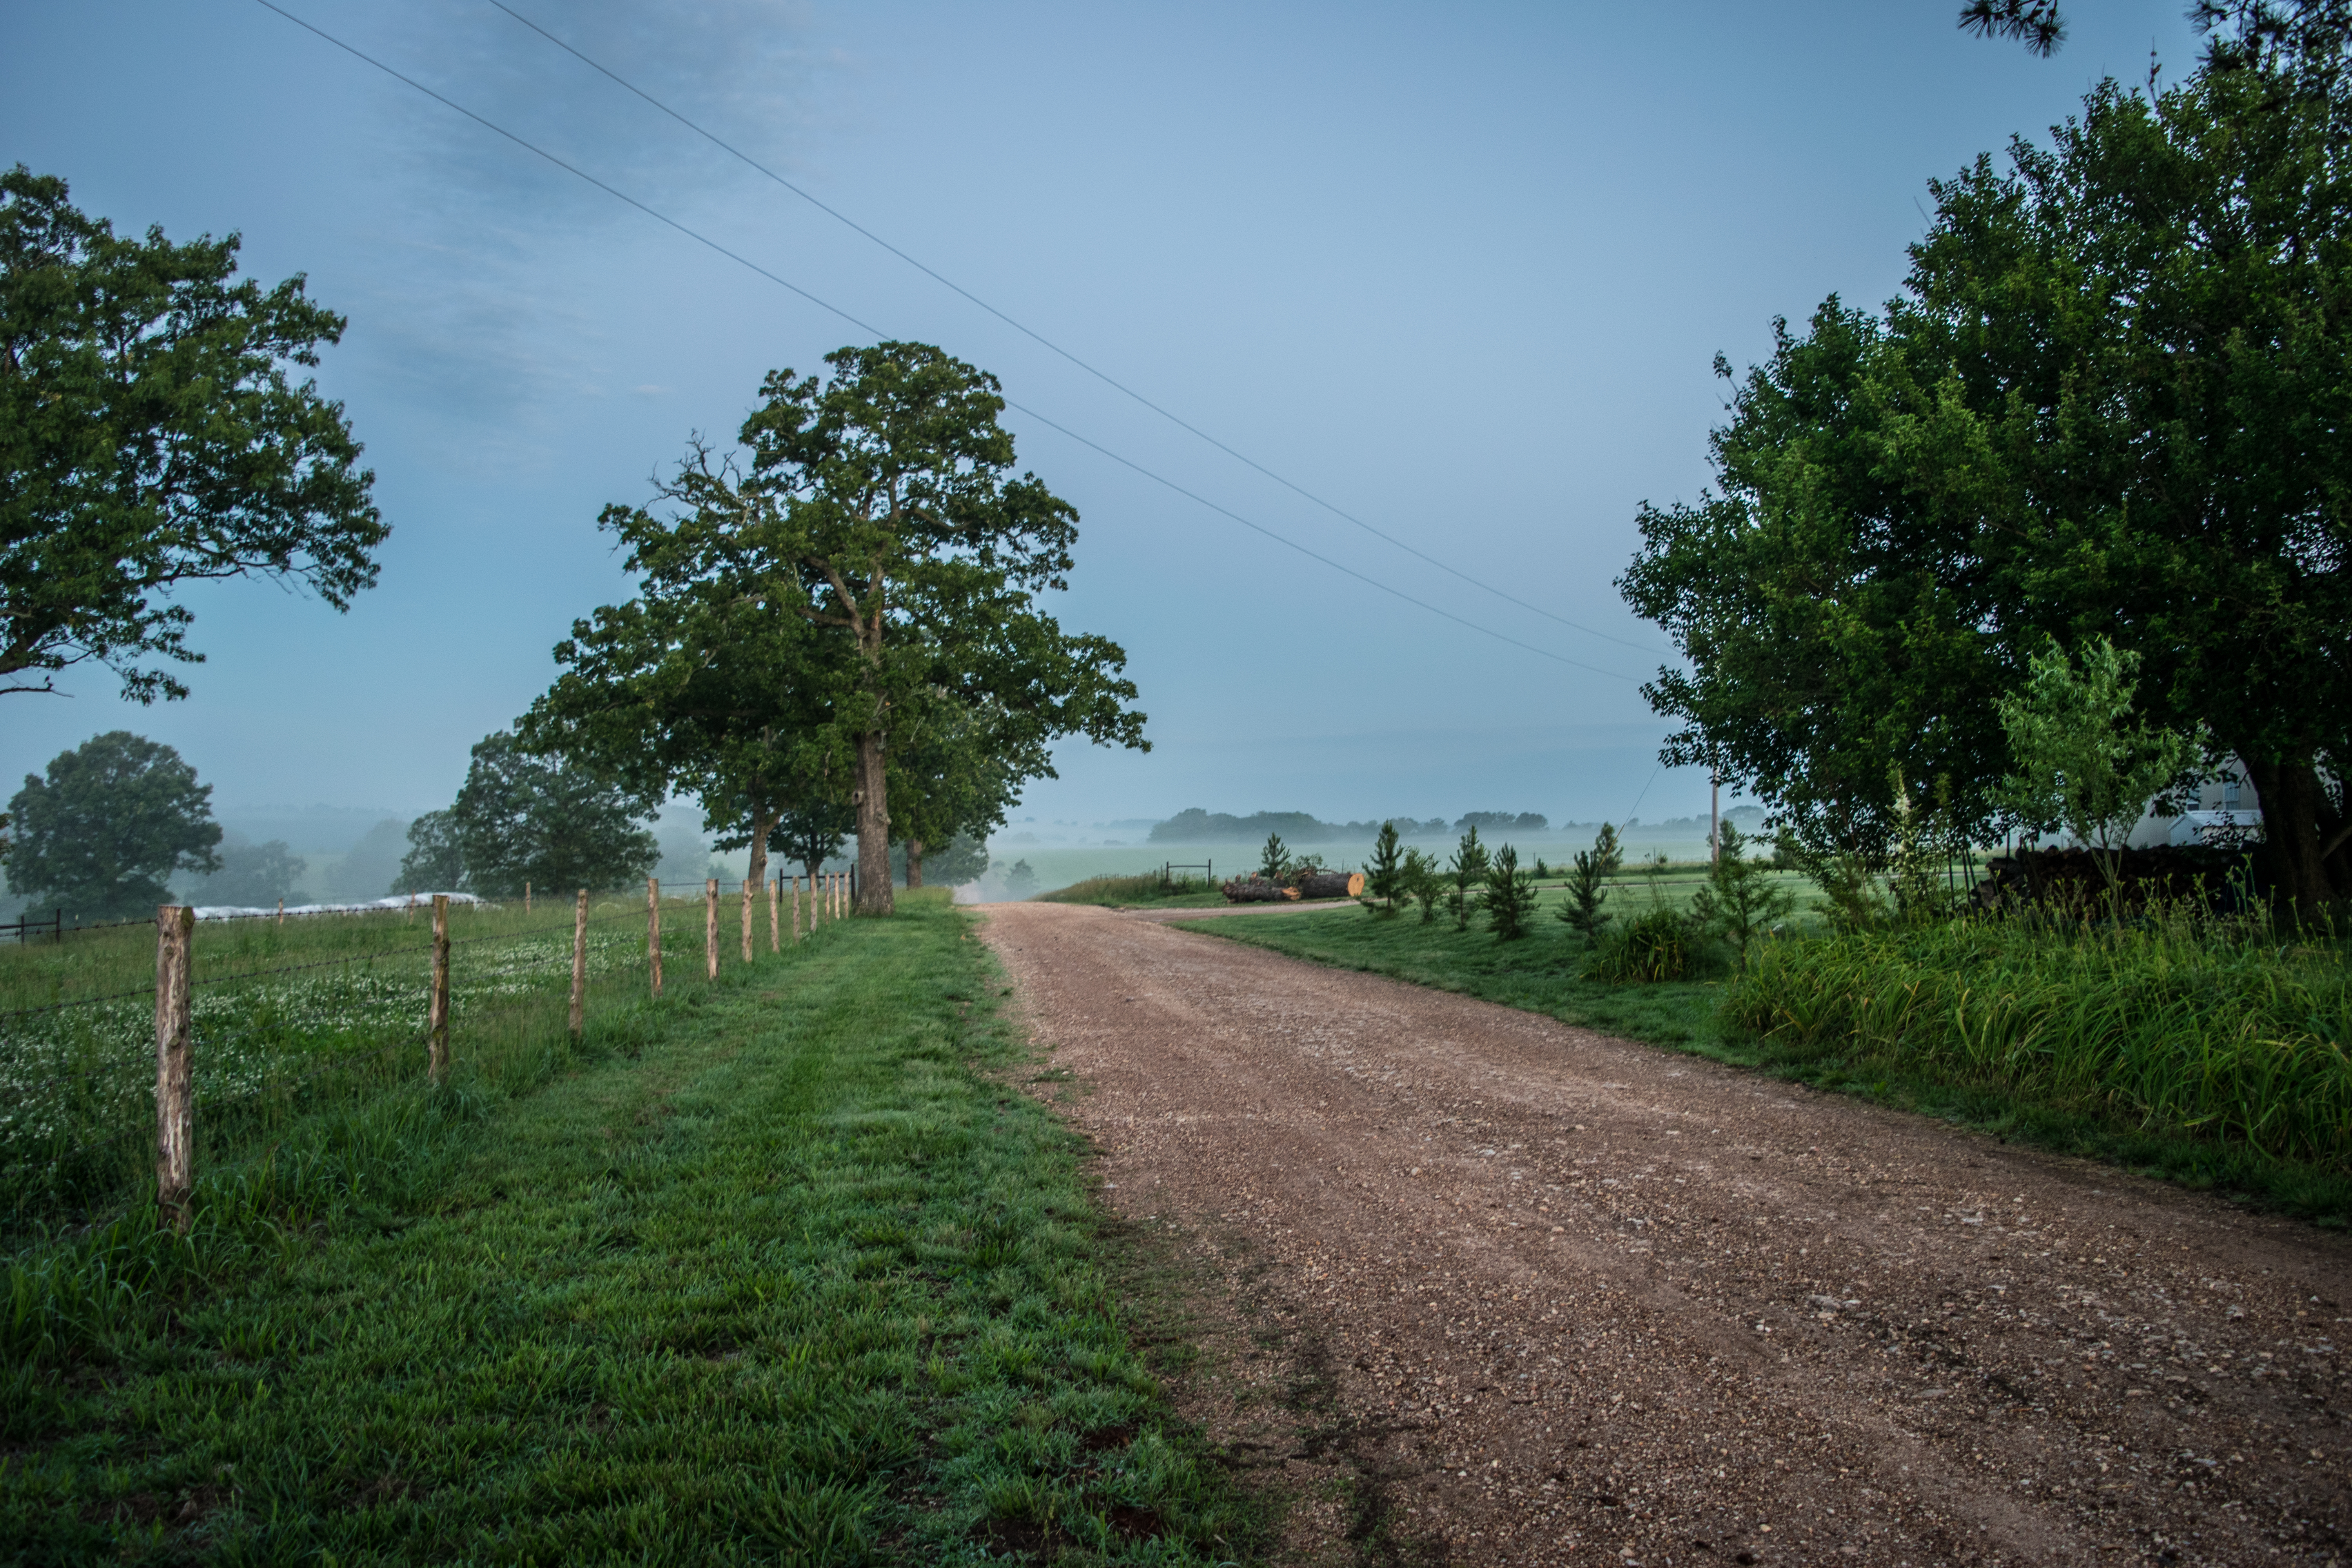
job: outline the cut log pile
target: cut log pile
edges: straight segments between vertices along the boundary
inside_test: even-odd
[[[1283,881],[1273,881],[1255,873],[1246,878],[1231,879],[1221,886],[1224,898],[1234,903],[1311,900],[1360,897],[1365,883],[1361,872],[1331,872],[1310,867]]]

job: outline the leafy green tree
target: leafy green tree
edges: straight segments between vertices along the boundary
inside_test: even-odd
[[[1261,853],[1261,863],[1257,874],[1268,881],[1281,881],[1293,864],[1289,851],[1278,833],[1270,833]]]
[[[1448,901],[1459,930],[1466,930],[1473,906],[1472,890],[1483,884],[1490,867],[1488,851],[1479,839],[1477,826],[1474,822],[1464,831],[1445,872],[1453,887]]]
[[[1379,832],[1367,869],[1366,890],[1369,900],[1379,900],[1379,904],[1370,906],[1377,916],[1392,917],[1407,892],[1399,836],[1393,821],[1385,821]]]
[[[1556,915],[1585,937],[1588,946],[1597,945],[1602,930],[1613,917],[1602,910],[1608,897],[1607,883],[1622,870],[1622,848],[1613,826],[1604,822],[1591,850],[1576,852],[1565,889],[1566,896]]]
[[[1025,899],[1034,890],[1036,880],[1035,873],[1024,858],[1015,860],[1006,876],[1006,885],[1009,896],[1014,900]]]
[[[985,840],[959,836],[927,847],[927,852],[921,862],[921,872],[930,884],[953,888],[978,880],[988,869],[989,860]]]
[[[280,900],[297,903],[307,901],[299,886],[308,866],[282,839],[254,844],[236,835],[226,835],[216,851],[220,867],[188,889],[187,900],[193,906],[265,907]]]
[[[130,700],[184,698],[188,689],[151,659],[201,662],[186,640],[193,615],[172,591],[186,582],[257,574],[298,583],[340,611],[378,575],[373,552],[387,534],[341,405],[290,380],[289,367],[316,365],[318,344],[339,341],[344,320],[306,300],[299,276],[265,291],[255,280],[235,281],[237,237],[172,244],[154,227],[142,239],[126,238],[70,205],[66,182],[17,166],[0,175],[0,692],[54,691],[57,672],[92,659],[116,671]]]
[[[751,485],[729,488],[757,504],[759,517],[744,528],[744,544],[771,563],[775,582],[793,584],[797,609],[840,647],[852,680],[835,700],[831,729],[845,742],[853,770],[849,797],[857,813],[861,913],[890,912],[888,753],[902,710],[924,693],[944,692],[975,709],[991,704],[997,736],[1039,746],[1002,759],[1043,756],[1042,742],[1079,732],[1098,743],[1148,749],[1121,648],[1100,637],[1067,634],[1035,605],[1038,592],[1066,587],[1076,512],[1030,473],[1013,479],[1013,438],[996,423],[1004,404],[996,379],[926,344],[887,342],[829,354],[830,382],[778,371],[762,383],[762,404],[741,426],[752,458]]]
[[[773,830],[773,842],[787,859],[801,866],[813,883],[825,863],[840,853],[855,826],[855,813],[844,800],[824,799],[813,804],[786,807]]]
[[[908,888],[924,886],[928,852],[961,838],[977,847],[1003,825],[1026,778],[1055,773],[1046,746],[1032,726],[1004,714],[992,700],[969,706],[943,691],[901,705],[888,762],[894,832],[903,847]]]
[[[1444,884],[1441,866],[1433,858],[1416,846],[1406,848],[1400,874],[1401,885],[1404,893],[1420,906],[1422,924],[1433,922],[1435,909],[1444,895]]]
[[[1520,868],[1515,848],[1507,843],[1495,852],[1486,876],[1481,906],[1498,941],[1514,941],[1525,936],[1538,901],[1532,871]]]
[[[425,813],[410,823],[405,834],[409,847],[401,861],[398,875],[390,890],[394,895],[470,890],[454,813],[446,809]]]
[[[656,810],[659,802],[583,764],[527,752],[510,731],[498,731],[475,745],[467,775],[448,815],[467,890],[497,898],[521,894],[526,884],[567,892],[576,888],[608,889],[641,881],[661,858],[657,837],[640,825]]]
[[[88,921],[152,917],[157,906],[172,901],[166,882],[175,871],[212,872],[221,866],[215,850],[223,833],[210,816],[210,790],[173,748],[120,730],[101,734],[51,760],[44,776],[28,775],[7,806],[12,826],[7,862],[8,885],[37,907],[59,908]]]
[[[2017,769],[2004,780],[2010,806],[2020,822],[2039,833],[2062,828],[2092,852],[2112,893],[2119,887],[2119,853],[2150,805],[2185,784],[2196,746],[2189,736],[2131,720],[2138,657],[2099,637],[2085,645],[2079,668],[2056,644],[2031,658],[2025,685],[1996,705]]]
[[[1773,867],[1767,861],[1746,855],[1747,841],[1733,824],[1726,820],[1719,828],[1719,851],[1710,865],[1705,884],[1693,895],[1689,918],[1700,930],[1718,933],[1736,948],[1744,971],[1750,945],[1759,935],[1768,933],[1794,910],[1794,896],[1776,880]]]
[[[2335,78],[2298,68],[2207,69],[2153,98],[2102,83],[2046,148],[2017,143],[2005,174],[1986,159],[1932,188],[1937,209],[1899,298],[1879,315],[1829,302],[1736,388],[1731,423],[1715,436],[1718,491],[1696,505],[1643,510],[1643,550],[1622,583],[1631,604],[1668,628],[1690,660],[1647,688],[1654,706],[1683,721],[1664,754],[1675,763],[1723,758],[1815,852],[1885,868],[1898,822],[1894,778],[1949,778],[1955,830],[1979,842],[2008,820],[2009,743],[1997,710],[2042,647],[2104,635],[2139,658],[2138,700],[2153,726],[2206,735],[2209,766],[2234,755],[2258,790],[2273,878],[2299,910],[2316,911],[2352,889],[2352,823],[2339,782],[2352,774],[2352,574],[2333,568],[2352,551],[2352,450],[2338,435],[2352,401],[2352,289],[2340,258],[2352,249],[2352,104]]]
[[[847,750],[830,727],[835,703],[854,680],[837,649],[800,612],[797,585],[745,549],[758,517],[723,480],[730,471],[699,447],[664,493],[677,506],[668,514],[608,505],[598,520],[627,550],[624,566],[638,575],[636,596],[579,621],[553,651],[562,673],[517,726],[521,744],[618,781],[646,798],[688,794],[702,804],[705,827],[721,850],[749,847],[749,875],[763,882],[778,825],[788,810],[816,808],[846,794]]]

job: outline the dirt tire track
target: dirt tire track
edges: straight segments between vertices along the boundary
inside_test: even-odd
[[[1293,1381],[1317,1385],[1291,1459],[1351,1472],[1352,1507],[1303,1506],[1297,1555],[1422,1557],[1461,1563],[2332,1563],[2345,1555],[2352,1512],[2337,1342],[2352,1315],[2352,1252],[2342,1236],[2242,1214],[2221,1202],[1480,1002],[1301,962],[1084,905],[990,907],[985,924],[1039,1041],[1084,1087],[1066,1111],[1098,1144],[1107,1200],[1129,1224],[1174,1237],[1237,1289],[1236,1312],[1279,1330]]]

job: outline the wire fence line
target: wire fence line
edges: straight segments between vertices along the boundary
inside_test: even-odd
[[[0,1013],[0,1095],[16,1103],[0,1104],[0,1200],[23,1215],[23,1201],[47,1194],[52,1202],[68,1187],[118,1186],[135,1173],[111,1166],[111,1147],[145,1133],[157,1139],[156,1199],[167,1220],[184,1227],[193,1177],[195,1110],[223,1111],[278,1095],[292,1097],[331,1075],[425,1047],[429,1078],[437,1084],[449,1069],[453,989],[469,1031],[505,1016],[562,1003],[559,949],[545,940],[571,933],[571,1035],[581,1037],[589,975],[646,968],[660,996],[655,930],[664,886],[651,879],[652,906],[589,914],[585,891],[573,895],[571,921],[452,937],[450,915],[468,907],[436,899],[432,940],[200,978],[193,971],[201,926],[183,906],[158,910],[155,984]],[[836,878],[776,877],[747,888],[704,881],[697,889],[714,921],[722,904],[740,908],[747,958],[756,952],[751,917],[762,897],[769,903],[771,952],[782,950],[782,901],[789,891],[795,909],[790,936],[796,946],[847,910],[845,903],[820,920],[816,906]],[[117,1011],[58,1036],[10,1036],[6,1025],[113,1004]],[[390,961],[429,959],[430,980],[404,1002],[396,975],[368,973]],[[304,1047],[335,1034],[372,1033],[389,1026],[399,1037],[324,1053]],[[118,1005],[154,999],[154,1079],[143,1082],[145,1009],[132,1016]],[[646,940],[635,961],[614,952],[613,928],[643,921]],[[679,956],[702,957],[702,933],[690,920],[669,943]],[[531,948],[538,951],[452,965],[453,949]],[[298,981],[291,994],[271,994],[266,982],[341,971],[357,992],[336,980]],[[84,1064],[40,1058],[56,1052],[114,1054],[116,1060]],[[45,1102],[29,1116],[10,1087],[32,1090]],[[712,942],[708,969],[715,979],[728,940]],[[123,1124],[91,1137],[88,1122],[120,1119]],[[249,1004],[235,996],[238,985],[262,985]],[[424,1000],[426,1026],[419,1032],[414,1005]]]
[[[429,955],[433,947],[429,942],[320,960],[311,963],[207,976],[191,981],[195,986],[210,986],[323,968],[340,967],[408,955]],[[100,994],[43,1005],[0,1011],[0,1021],[152,994],[152,985]],[[450,947],[520,941],[574,931],[573,923],[449,939]],[[588,927],[600,927],[642,918],[638,911],[634,910],[590,918]],[[153,929],[151,921],[117,923]],[[722,904],[730,897],[740,898],[740,891],[721,893]],[[388,910],[375,912],[398,913],[403,911]]]

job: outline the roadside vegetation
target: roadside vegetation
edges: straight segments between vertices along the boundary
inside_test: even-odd
[[[906,897],[897,920],[839,921],[807,945],[601,1018],[582,1041],[501,1070],[459,1071],[445,1090],[409,1086],[288,1124],[270,1156],[209,1179],[184,1238],[154,1229],[152,1214],[20,1256],[9,1277],[0,1534],[42,1560],[232,1558],[977,1563],[1019,1550],[1069,1562],[1213,1563],[1247,1554],[1258,1525],[1128,1346],[1081,1170],[1082,1148],[1042,1104],[1007,1085],[1024,1058],[997,1014],[998,974],[943,892]]]
[[[1181,908],[1222,907],[1228,901],[1213,882],[1186,876],[1166,877],[1155,872],[1129,876],[1104,876],[1087,879],[1063,888],[1034,895],[1038,901],[1101,905],[1117,908],[1143,907]]]
[[[1736,833],[1715,866],[1616,868],[1602,840],[1527,910],[1502,853],[1487,858],[1466,833],[1448,875],[1428,866],[1419,885],[1401,868],[1394,900],[1367,899],[1369,915],[1221,920],[1195,929],[1317,962],[1390,975],[1961,1122],[1996,1135],[2110,1162],[2331,1226],[2352,1220],[2352,946],[2328,926],[2295,926],[2263,905],[2225,916],[2202,904],[2155,900],[2055,910],[1973,903],[1946,874],[1924,830],[1885,874],[1815,864],[1811,879],[1742,853]]]

